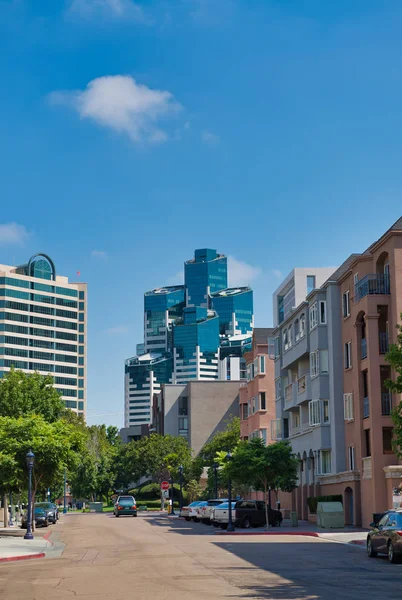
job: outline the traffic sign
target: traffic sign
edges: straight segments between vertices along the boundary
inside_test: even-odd
[[[161,482],[161,490],[168,490],[170,486],[169,487],[169,483],[168,481],[165,481]]]

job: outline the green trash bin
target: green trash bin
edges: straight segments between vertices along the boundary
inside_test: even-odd
[[[298,519],[297,512],[293,511],[291,511],[290,516],[291,526],[294,527],[298,527]]]

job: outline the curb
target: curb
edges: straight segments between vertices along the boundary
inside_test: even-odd
[[[230,532],[224,531],[218,531],[213,533],[216,535],[223,535],[227,536],[234,535],[257,536],[276,536],[280,535],[284,536],[288,535],[289,536],[302,536],[318,538],[320,537],[318,533],[314,532],[275,532],[252,532],[248,533],[241,531]]]
[[[44,552],[41,553],[25,555],[15,556],[0,558],[0,563],[5,562],[19,561],[32,559],[36,559],[43,558],[46,556]]]

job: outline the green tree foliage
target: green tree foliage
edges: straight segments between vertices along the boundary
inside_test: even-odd
[[[390,379],[385,382],[386,387],[392,392],[398,394],[402,393],[402,325],[398,324],[397,327],[398,334],[396,343],[391,345],[388,353],[385,358],[390,365],[396,375],[394,380]],[[394,429],[393,448],[396,455],[400,458],[402,458],[402,403],[400,402],[394,409],[392,412],[392,417],[394,425]],[[402,318],[402,312],[400,316]]]
[[[50,375],[44,376],[37,373],[27,374],[22,371],[11,369],[0,381],[0,416],[17,418],[35,414],[42,416],[45,421],[52,423],[58,420],[65,412],[64,404],[58,392],[53,386],[53,379]]]
[[[200,498],[203,491],[202,488],[197,480],[193,479],[188,482],[186,486],[186,490],[188,495],[188,502],[191,503],[196,500]]]
[[[222,431],[215,434],[211,440],[207,442],[201,450],[199,456],[204,466],[210,467],[215,463],[216,455],[220,452],[233,452],[238,444],[240,439],[240,419],[236,417],[228,421],[226,428]]]

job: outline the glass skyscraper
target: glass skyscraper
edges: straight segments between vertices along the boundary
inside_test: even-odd
[[[228,288],[227,257],[212,249],[199,249],[194,251],[194,258],[184,263],[185,284],[160,288],[144,293],[144,345],[137,344],[137,351],[143,352],[125,362],[125,427],[150,424],[153,395],[159,391],[163,383],[185,383],[192,380],[211,380],[226,379],[238,380],[244,376],[243,354],[250,348],[253,326],[253,294],[250,287]]]
[[[86,377],[87,373],[86,354],[87,332],[87,285],[83,283],[70,283],[67,277],[56,275],[55,264],[49,256],[42,254],[34,255],[26,264],[18,266],[0,265],[0,378],[13,367],[28,373],[36,371],[43,375],[50,374],[53,378],[55,387],[60,393],[66,407],[84,415],[86,410]]]

